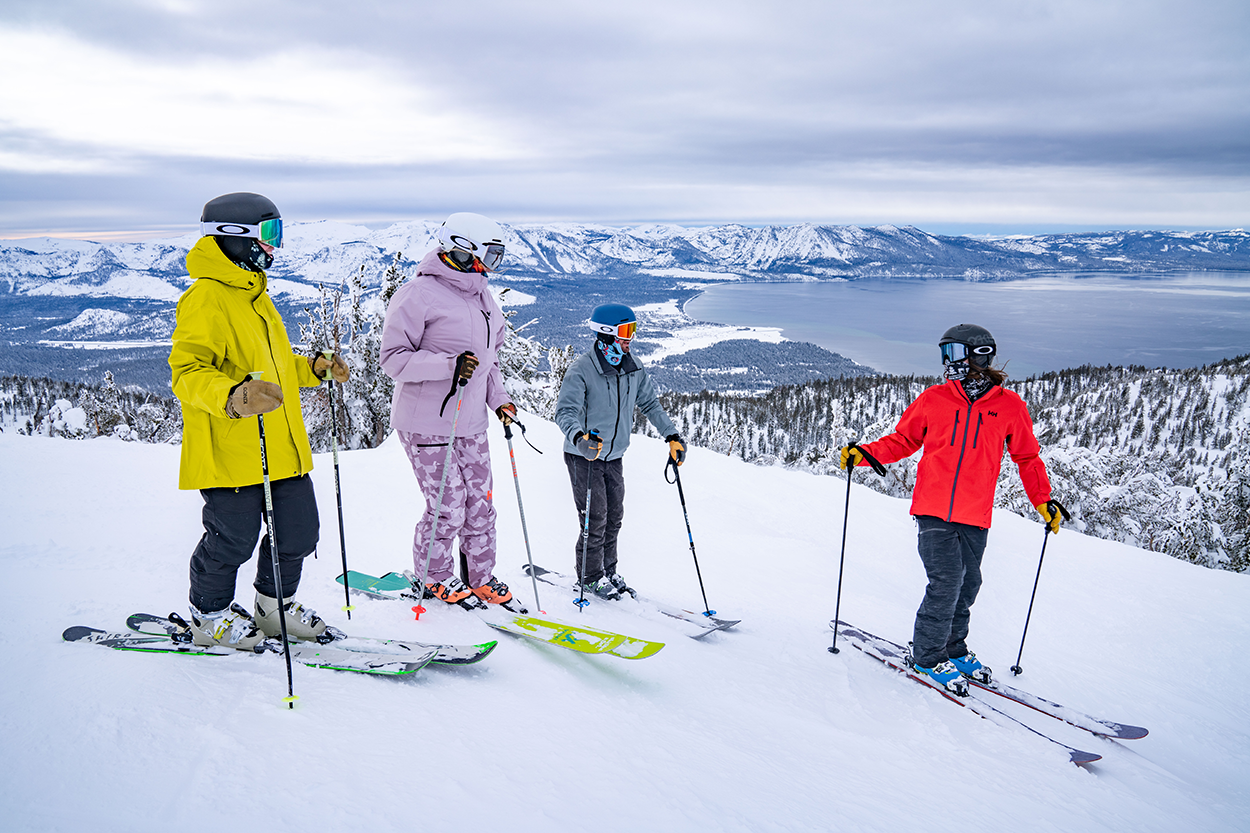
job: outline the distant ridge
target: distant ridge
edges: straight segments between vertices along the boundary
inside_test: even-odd
[[[993,238],[932,235],[914,227],[803,225],[752,228],[736,225],[696,228],[662,225],[622,228],[564,223],[505,227],[510,256],[503,277],[559,274],[616,277],[659,272],[687,278],[758,280],[846,279],[912,276],[969,280],[1000,280],[1047,272],[1098,271],[1121,273],[1221,270],[1250,271],[1250,234],[1242,230],[1196,232],[1118,231]],[[187,283],[184,256],[197,237],[189,236],[136,243],[96,243],[45,238],[0,242],[0,286],[6,294],[112,297],[164,301],[175,300]],[[318,282],[338,282],[364,265],[367,275],[377,275],[400,252],[403,264],[414,264],[428,249],[436,222],[412,221],[377,230],[328,221],[290,224],[288,239],[271,273],[274,294],[308,295]]]

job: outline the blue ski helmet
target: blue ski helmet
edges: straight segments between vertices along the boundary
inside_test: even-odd
[[[598,306],[594,309],[588,323],[589,328],[596,333],[630,340],[635,334],[637,327],[637,319],[632,309],[622,304],[607,304]]]

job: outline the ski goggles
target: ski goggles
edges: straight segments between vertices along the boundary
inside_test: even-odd
[[[201,222],[201,233],[205,235],[253,238],[266,245],[276,248],[281,248],[283,236],[281,218],[274,218],[261,221],[254,225],[250,224],[223,222]]]
[[[620,339],[628,340],[633,338],[637,330],[637,321],[618,324],[616,330],[616,336]]]
[[[493,271],[498,267],[504,258],[505,248],[503,245],[495,244],[488,244],[478,258],[487,269]]]
[[[965,361],[971,356],[989,356],[995,353],[995,345],[981,345],[974,347],[956,342],[944,343],[940,347],[943,364]]]

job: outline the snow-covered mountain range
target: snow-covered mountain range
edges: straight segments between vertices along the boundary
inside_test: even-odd
[[[620,277],[642,273],[679,278],[760,280],[918,276],[981,280],[1009,278],[1047,271],[1100,270],[1122,272],[1185,270],[1250,270],[1250,234],[1242,230],[1199,232],[1133,231],[992,238],[933,235],[912,227],[871,227],[814,225],[750,227],[738,225],[700,228],[660,225],[619,228],[579,224],[505,226],[509,254],[504,274],[525,275],[563,274]],[[43,238],[0,242],[0,284],[11,296],[85,296],[174,301],[186,286],[185,253],[198,237],[190,235],[136,243],[101,243]],[[377,274],[400,252],[404,262],[415,262],[429,247],[436,222],[418,220],[375,229],[329,221],[290,224],[285,246],[272,270],[274,295],[307,296],[317,283],[337,283],[363,265],[368,274]]]

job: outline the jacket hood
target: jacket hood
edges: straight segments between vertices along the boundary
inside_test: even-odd
[[[418,266],[416,274],[430,276],[464,294],[485,296],[487,291],[488,277],[486,273],[472,272],[461,272],[446,265],[439,256],[441,250],[435,249],[426,254]]]
[[[205,236],[198,241],[188,253],[186,261],[189,274],[192,279],[211,278],[232,287],[245,290],[264,291],[267,285],[267,279],[264,272],[254,272],[241,268],[226,257],[213,237]]]

